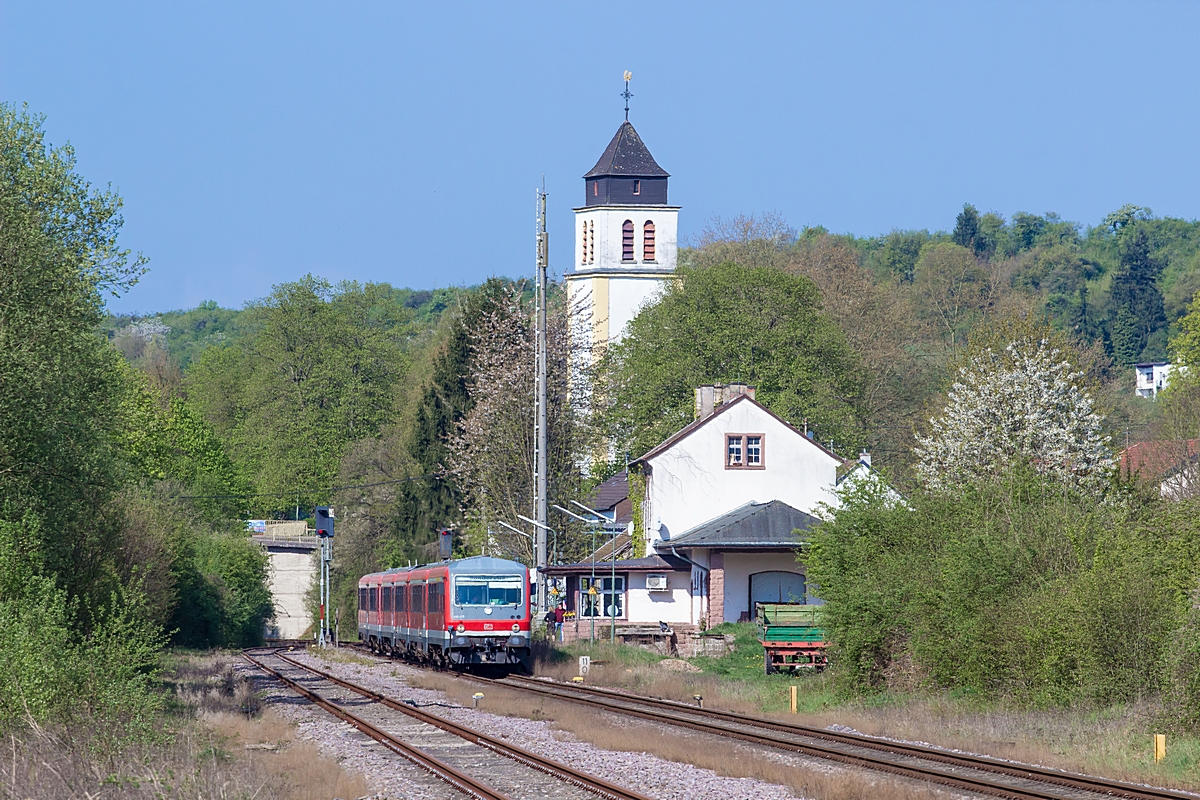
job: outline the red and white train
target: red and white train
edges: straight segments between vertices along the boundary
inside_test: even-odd
[[[508,671],[528,671],[531,639],[530,581],[528,568],[516,561],[481,556],[403,569],[394,569],[362,576],[358,586],[358,638],[377,652],[457,669],[502,669]]]

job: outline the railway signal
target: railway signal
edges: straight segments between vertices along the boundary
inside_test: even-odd
[[[317,636],[318,646],[325,647],[333,643],[330,634],[327,612],[330,599],[330,567],[332,559],[332,542],[334,534],[334,513],[331,507],[314,507],[315,528],[319,544],[320,572],[319,621]]]

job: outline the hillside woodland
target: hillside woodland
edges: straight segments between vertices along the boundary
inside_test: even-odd
[[[1178,726],[1199,725],[1196,512],[1191,499],[1163,500],[1155,476],[1122,473],[1117,453],[1133,441],[1185,442],[1175,468],[1186,470],[1200,404],[1200,311],[1190,302],[1200,284],[1200,225],[1127,205],[1090,227],[1047,214],[981,212],[967,204],[939,231],[899,231],[863,239],[811,227],[796,231],[775,215],[712,221],[681,255],[680,279],[634,321],[622,343],[599,356],[586,399],[568,393],[569,310],[560,284],[551,288],[551,500],[572,500],[690,419],[694,385],[737,380],[756,385],[765,405],[847,457],[865,447],[906,500],[899,506],[865,492],[829,518],[811,553],[828,604],[839,678],[846,692],[953,688],[1041,704],[1105,703],[1152,697]],[[0,637],[0,721],[68,719],[86,712],[132,731],[153,729],[162,700],[153,688],[163,646],[250,645],[271,613],[263,556],[245,537],[243,519],[307,517],[318,503],[337,507],[334,609],[351,614],[358,574],[430,558],[437,528],[455,528],[457,552],[529,557],[528,542],[493,526],[531,508],[532,310],[529,282],[492,278],[480,286],[426,291],[302,276],[235,310],[213,304],[147,316],[106,316],[103,297],[132,287],[147,263],[119,245],[121,199],[78,176],[70,147],[49,148],[35,115],[0,106],[0,379],[7,390],[0,397],[0,601],[10,622]],[[1158,403],[1132,397],[1132,363],[1169,357],[1195,367]],[[567,559],[586,553],[587,538],[563,522],[557,549]],[[1117,641],[1094,627],[1115,614],[1137,633]],[[962,450],[965,436],[986,446],[987,459]]]

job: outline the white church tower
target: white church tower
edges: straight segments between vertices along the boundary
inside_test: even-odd
[[[585,176],[585,205],[575,209],[574,271],[565,275],[573,318],[573,334],[577,343],[575,359],[592,359],[600,346],[616,342],[623,336],[625,328],[643,306],[656,300],[676,269],[678,206],[668,205],[668,173],[657,164],[628,119],[620,127],[595,166]]]

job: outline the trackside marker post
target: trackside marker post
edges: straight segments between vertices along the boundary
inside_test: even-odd
[[[1154,759],[1155,763],[1161,763],[1166,757],[1166,734],[1154,734]]]
[[[798,703],[798,687],[794,685],[789,686],[790,704],[790,711],[793,715],[797,713]]]

